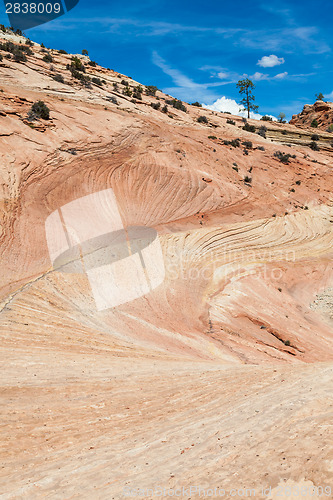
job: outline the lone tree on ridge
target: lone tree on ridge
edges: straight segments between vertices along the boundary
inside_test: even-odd
[[[278,116],[278,122],[283,123],[285,123],[285,117],[286,117],[285,113],[281,112],[280,112]]]
[[[244,109],[239,110],[242,111],[246,111],[247,109],[248,117],[249,119],[250,117],[250,111],[257,111],[259,107],[259,106],[252,103],[256,100],[252,92],[254,90],[255,86],[251,80],[247,78],[246,79],[240,80],[238,81],[237,86],[241,95],[244,95],[243,99],[239,102],[244,106]]]

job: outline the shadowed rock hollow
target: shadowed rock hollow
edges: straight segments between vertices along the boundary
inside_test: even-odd
[[[137,89],[138,83],[113,71],[88,64],[89,58],[80,56],[90,80],[83,83],[73,77],[67,68],[72,56],[52,51],[52,67],[43,60],[45,53],[35,44],[23,64],[6,58],[0,63],[1,209],[1,326],[3,361],[3,419],[6,452],[3,482],[4,498],[119,498],[125,485],[148,487],[200,484],[207,487],[276,487],[285,480],[327,485],[333,469],[333,458],[328,449],[332,386],[333,333],[331,318],[333,208],[332,203],[332,149],[329,132],[321,132],[318,151],[309,148],[310,129],[301,130],[290,124],[267,123],[266,137],[244,131],[242,119],[215,112],[186,105],[187,112],[174,108],[170,97],[157,90],[155,97]],[[120,280],[129,272],[133,254],[137,260],[135,283],[145,283],[132,300],[109,307],[98,307],[91,276],[100,267],[98,279],[108,282],[105,266],[129,257],[119,273]],[[32,103],[42,99],[50,109],[50,120],[27,119]],[[161,253],[144,253],[158,239]],[[153,232],[132,234],[127,228],[148,228]],[[206,115],[208,124],[197,123],[199,115]],[[263,122],[249,121],[258,131]],[[64,82],[54,80],[54,74],[62,75]],[[46,220],[53,221],[48,232]]]

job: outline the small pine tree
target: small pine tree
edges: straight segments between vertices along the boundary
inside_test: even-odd
[[[239,110],[242,111],[247,111],[248,117],[249,119],[250,117],[250,111],[257,111],[259,107],[259,106],[252,103],[256,100],[252,92],[254,90],[255,86],[251,80],[247,78],[246,79],[240,80],[238,81],[237,85],[236,85],[239,90],[239,93],[244,96],[242,100],[240,102],[244,107],[244,109]]]
[[[286,117],[285,113],[281,112],[280,112],[278,116],[278,122],[281,123],[285,123],[285,117]]]

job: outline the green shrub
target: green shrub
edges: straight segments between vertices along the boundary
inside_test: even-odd
[[[264,138],[266,138],[267,127],[263,125],[263,126],[260,127],[257,133],[259,133],[257,134]]]
[[[53,62],[53,57],[49,54],[45,54],[47,55],[44,55],[42,59],[44,62],[51,63]]]
[[[237,123],[233,120],[228,118],[226,121],[227,124],[235,125]]]
[[[203,123],[207,124],[208,122],[208,120],[206,116],[202,115],[197,118],[197,122],[202,123]]]
[[[91,81],[93,81],[91,82],[99,86],[102,86],[103,84],[100,78],[94,77],[93,77]]]
[[[27,58],[23,52],[19,51],[16,51],[18,52],[14,53],[14,61],[17,62],[23,62],[27,61]]]
[[[319,134],[313,134],[311,138],[312,141],[319,141],[320,139],[318,135]]]
[[[230,141],[226,140],[225,140],[222,142],[226,145],[230,145],[235,148],[240,146],[240,139],[236,138],[238,139],[234,139]]]
[[[202,107],[202,103],[201,105],[198,101],[194,102],[190,105],[198,107]]]
[[[151,107],[156,110],[158,110],[160,108],[161,104],[159,102],[157,103],[151,103]]]
[[[253,133],[257,132],[256,131],[255,126],[253,125],[251,125],[246,122],[244,126],[243,127],[242,126],[243,130]]]
[[[316,128],[318,127],[318,121],[315,119],[313,119],[311,123],[311,127]]]
[[[162,112],[164,113],[168,113],[168,109],[167,105],[164,105],[163,109],[162,107]]]
[[[333,124],[330,124],[327,129],[328,132],[333,132]]]
[[[263,121],[272,121],[272,117],[265,115],[261,117],[260,120]]]
[[[314,141],[310,143],[309,146],[313,151],[319,151],[320,149],[317,143],[317,142]]]
[[[253,147],[253,143],[250,141],[243,141],[242,144],[245,148],[250,149]]]
[[[88,50],[84,49],[82,51],[82,55],[87,56],[88,56]]]
[[[146,95],[151,96],[155,96],[158,89],[157,87],[153,85],[148,85],[150,86],[146,86]]]
[[[252,178],[248,176],[245,176],[244,178],[244,182],[249,183],[253,182],[252,181]]]
[[[208,136],[208,139],[216,140],[217,138],[217,137],[213,135],[209,135],[211,136]]]
[[[0,50],[2,50],[8,53],[13,55],[13,57],[14,61],[19,62],[25,62],[27,59],[26,55],[33,55],[32,51],[28,45],[19,45],[21,46],[16,45],[12,42],[8,41],[6,41],[3,43],[0,42]],[[6,55],[10,60],[11,56],[9,57]]]
[[[43,119],[48,120],[49,118],[50,111],[48,107],[43,101],[39,100],[39,101],[34,102],[28,114],[28,121],[32,121],[39,118]]]
[[[274,158],[275,157],[281,162],[285,164],[288,164],[291,157],[291,155],[289,154],[284,153],[280,151],[276,151],[274,154]]]
[[[123,95],[130,97],[132,97],[132,93],[133,94],[130,88],[128,87],[130,86],[126,86],[126,87],[123,91]]]
[[[61,49],[57,51],[59,52],[57,53],[62,54],[68,54],[66,50],[62,49]]]
[[[186,113],[187,111],[187,109],[181,100],[175,99],[171,100],[166,100],[165,102],[170,105],[171,105],[176,109],[180,110]]]
[[[75,68],[70,68],[71,73],[73,78],[78,80],[82,82],[83,83],[90,83],[90,77],[87,75],[86,75],[80,71],[73,69]]]
[[[121,82],[122,85],[128,87],[129,85],[127,81],[123,79]]]
[[[85,67],[81,60],[76,56],[73,56],[71,60],[71,64],[69,65],[67,65],[67,69],[72,70],[79,71],[85,73],[86,71]]]
[[[63,76],[61,74],[57,73],[58,74],[53,75],[53,80],[54,80],[60,83],[65,83]]]
[[[31,50],[29,46],[25,45],[22,45],[18,46],[13,46],[15,47],[13,53],[16,53],[14,52],[19,51],[25,53],[27,55],[33,55],[33,51]]]
[[[96,67],[97,65],[98,64],[94,61],[90,60],[89,62],[88,60],[88,65],[93,66],[91,67]]]

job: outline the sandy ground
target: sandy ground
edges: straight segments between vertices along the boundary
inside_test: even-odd
[[[333,364],[317,364],[297,366],[246,366],[234,367],[209,363],[146,359],[116,359],[112,356],[74,355],[68,352],[54,354],[37,349],[30,353],[7,352],[3,370],[1,425],[3,436],[2,445],[4,449],[1,485],[4,499],[41,498],[65,499],[78,498],[119,499],[129,492],[136,493],[138,488],[158,488],[195,487],[224,489],[228,498],[232,489],[250,488],[256,490],[256,498],[268,498],[260,492],[270,486],[273,490],[288,480],[298,485],[305,480],[316,486],[332,486],[333,473],[332,430],[333,404]],[[199,491],[193,491],[184,498],[200,498]],[[144,498],[159,498],[148,493]]]

